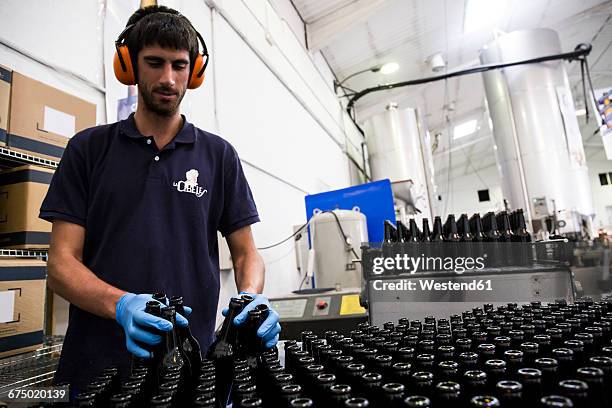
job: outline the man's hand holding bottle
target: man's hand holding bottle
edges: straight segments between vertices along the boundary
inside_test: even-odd
[[[170,331],[174,328],[171,323],[161,317],[156,316],[145,311],[147,302],[152,301],[156,301],[151,294],[141,294],[127,293],[119,299],[116,305],[115,319],[122,327],[125,333],[126,339],[126,345],[129,352],[141,358],[151,358],[151,353],[140,346],[147,345],[153,346],[161,342],[161,336],[155,333],[151,329],[162,331]],[[187,319],[177,312],[176,317],[176,323],[180,326],[184,327],[188,325]],[[191,308],[185,306],[184,309],[187,316],[191,313]],[[168,306],[162,302],[162,308]]]
[[[257,335],[262,338],[263,343],[266,348],[273,348],[277,343],[279,338],[279,334],[281,330],[281,326],[279,322],[279,315],[271,306],[267,297],[261,294],[257,294],[246,292],[240,292],[241,295],[249,295],[254,299],[245,306],[241,312],[234,319],[234,325],[241,326],[247,319],[249,311],[255,309],[258,305],[263,304],[268,306],[269,312],[267,317],[257,330]],[[227,315],[228,309],[227,307],[222,310],[223,317]]]

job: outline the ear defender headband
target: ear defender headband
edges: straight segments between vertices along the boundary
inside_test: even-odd
[[[127,26],[121,33],[115,43],[116,51],[113,61],[114,72],[117,79],[124,85],[136,85],[137,83],[135,70],[132,63],[132,59],[127,44],[127,39],[131,30],[143,17],[151,13],[143,13],[141,8],[135,14],[137,20]],[[205,42],[200,34],[186,18],[188,22],[196,34],[198,40],[202,46],[202,52],[198,52],[195,60],[191,62],[191,66],[190,77],[188,83],[188,89],[196,89],[203,83],[205,70],[208,63],[209,56]],[[170,13],[171,14],[183,16],[177,12],[176,14]],[[154,12],[169,12],[160,10]]]

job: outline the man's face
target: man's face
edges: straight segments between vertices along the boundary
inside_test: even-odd
[[[178,110],[187,88],[190,68],[188,50],[176,50],[163,48],[157,45],[145,46],[138,54],[138,88],[146,109],[161,116],[173,116]]]

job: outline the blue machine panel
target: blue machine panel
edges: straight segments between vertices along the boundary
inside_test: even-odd
[[[384,220],[395,220],[395,215],[391,185],[390,180],[386,179],[378,181],[364,184],[343,189],[325,192],[306,196],[305,201],[308,221],[312,216],[315,209],[324,210],[344,209],[349,210],[359,206],[361,212],[365,214],[367,219],[368,236],[370,242],[382,242],[384,238]]]

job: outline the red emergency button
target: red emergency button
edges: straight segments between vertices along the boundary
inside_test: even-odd
[[[321,310],[326,308],[328,305],[329,304],[325,301],[321,300],[322,301],[318,301],[316,304],[317,309]]]

